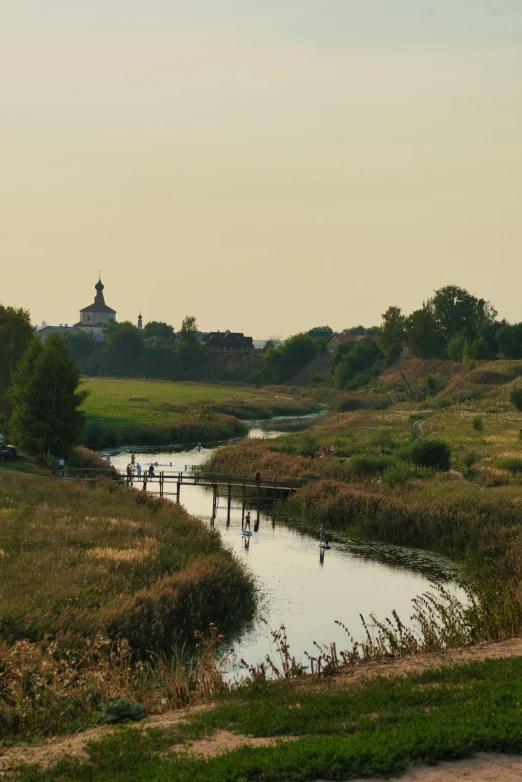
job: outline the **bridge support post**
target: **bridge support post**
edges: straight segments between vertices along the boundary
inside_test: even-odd
[[[179,477],[178,480],[176,490],[176,500],[178,504],[180,501],[180,495],[181,481]]]
[[[159,479],[159,483],[160,497],[163,497],[164,491],[164,475],[162,470],[160,473]]]
[[[231,508],[231,494],[232,488],[231,483],[228,483],[227,498],[227,524],[230,524]]]
[[[246,502],[246,486],[243,482],[242,490],[243,494],[242,495],[242,528],[243,526],[243,521],[245,516]]]

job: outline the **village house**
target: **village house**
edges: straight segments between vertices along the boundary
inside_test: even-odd
[[[340,333],[333,333],[325,342],[328,353],[333,354],[341,344],[350,343],[356,343],[369,340],[368,334],[356,335],[348,335]]]
[[[224,332],[210,332],[201,339],[201,343],[210,350],[223,351],[232,351],[237,352],[254,351],[253,339],[244,335],[243,333],[235,333],[228,330]]]

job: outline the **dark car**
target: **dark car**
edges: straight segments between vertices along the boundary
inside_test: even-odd
[[[0,443],[0,461],[4,461],[8,459],[14,459],[16,456],[16,448],[12,447],[5,446],[4,444]]]

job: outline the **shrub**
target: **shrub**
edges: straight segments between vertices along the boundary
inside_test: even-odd
[[[437,400],[436,404],[438,408],[442,409],[450,407],[453,403],[450,397],[445,396]]]
[[[446,387],[447,383],[446,379],[437,373],[438,374],[430,374],[425,376],[422,383],[422,388],[426,396],[430,397],[435,395],[441,391]]]
[[[408,481],[411,476],[411,472],[407,465],[396,462],[386,470],[383,480],[384,484],[392,488],[403,485]]]
[[[455,336],[449,343],[447,347],[447,353],[449,358],[453,361],[457,362],[461,362],[464,354],[464,350],[467,344],[467,339],[463,336]]]
[[[506,458],[498,460],[495,464],[495,467],[512,472],[514,474],[522,472],[522,458],[516,458]]]
[[[382,473],[396,463],[391,457],[385,456],[353,456],[348,463],[348,469],[350,474],[355,477],[363,477]]]
[[[355,398],[344,398],[340,403],[338,408],[340,412],[349,412],[364,409],[368,406],[366,404],[363,400]]]
[[[103,711],[102,722],[106,724],[124,724],[130,722],[137,722],[147,718],[147,712],[144,706],[132,700],[124,698],[119,699],[105,704]]]
[[[138,394],[137,394],[130,397],[129,397],[128,401],[133,402],[149,402],[151,398]]]
[[[509,397],[510,401],[514,406],[517,410],[522,411],[522,386],[516,386],[511,389]]]
[[[472,452],[471,452],[464,454],[463,459],[464,466],[468,469],[470,469],[478,460],[478,458],[476,454]]]
[[[475,416],[472,420],[472,427],[475,431],[480,432],[482,432],[484,428],[483,420],[481,416],[477,415],[479,416]]]
[[[412,462],[417,466],[436,469],[446,471],[450,470],[451,456],[451,448],[445,441],[425,438],[420,438],[413,443],[410,450]]]

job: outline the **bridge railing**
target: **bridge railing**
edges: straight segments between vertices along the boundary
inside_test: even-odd
[[[147,480],[147,482],[164,481],[192,484],[206,483],[213,484],[237,484],[254,486],[259,485],[265,486],[298,488],[314,481],[319,480],[321,476],[310,476],[303,478],[284,476],[261,475],[260,480],[256,480],[255,476],[240,474],[233,474],[198,471],[191,472],[156,470],[151,474],[145,469],[139,476],[134,469],[129,477],[126,472],[120,472],[113,468],[105,470],[98,468],[72,468],[69,472],[69,477],[81,479],[93,479],[101,477],[106,477],[120,481],[132,480],[132,482]]]

